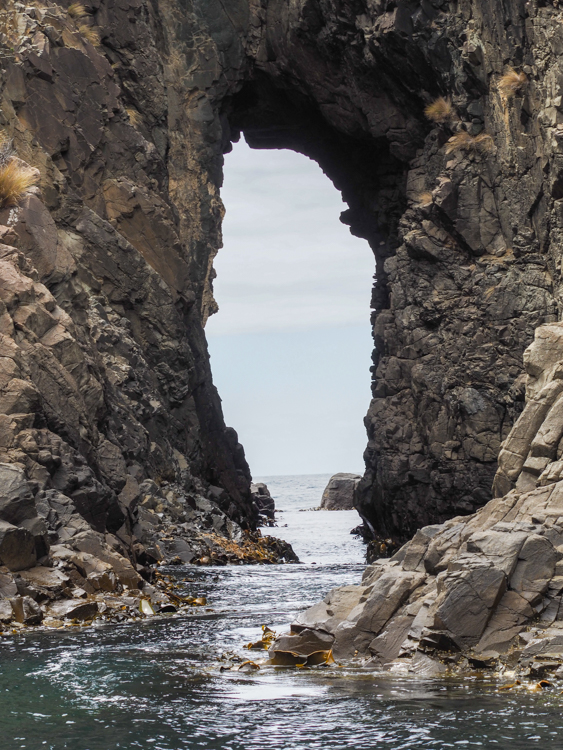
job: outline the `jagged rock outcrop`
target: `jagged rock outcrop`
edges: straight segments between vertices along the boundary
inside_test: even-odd
[[[423,528],[389,560],[380,560],[366,568],[361,585],[335,589],[320,603],[301,614],[292,626],[294,652],[300,653],[300,638],[306,647],[314,634],[329,636],[335,659],[360,659],[375,667],[404,671],[445,671],[446,666],[471,669],[476,666],[518,667],[524,674],[539,676],[559,669],[563,663],[563,480],[562,476],[563,414],[560,395],[563,387],[563,323],[539,327],[534,342],[525,353],[527,403],[524,411],[503,444],[495,484],[497,490],[513,485],[506,494],[493,500],[471,517],[457,517],[443,524]],[[286,648],[283,642],[273,646],[273,650]]]
[[[359,511],[383,538],[405,539],[423,525],[473,511],[490,498],[498,451],[523,407],[521,355],[538,325],[557,320],[560,280],[562,110],[559,8],[515,2],[350,0],[154,0],[91,0],[82,19],[66,0],[41,0],[32,6],[5,0],[0,16],[1,126],[14,140],[19,157],[40,171],[40,189],[20,206],[1,210],[2,341],[4,370],[0,411],[7,419],[0,460],[22,465],[33,493],[53,489],[74,500],[79,514],[100,533],[114,533],[135,523],[120,498],[129,479],[168,484],[183,497],[213,497],[231,520],[252,527],[257,516],[250,497],[250,475],[235,433],[225,427],[209,368],[203,325],[216,306],[212,297],[213,259],[220,245],[222,156],[242,133],[255,148],[292,148],[316,159],[350,205],[341,218],[370,245],[375,255],[373,400],[367,417],[366,473],[357,493]],[[437,124],[426,119],[423,107],[440,95],[451,98],[451,112]]]
[[[274,525],[276,508],[275,505],[275,500],[271,495],[266,483],[251,483],[251,494],[254,504],[258,511],[259,515],[259,522],[263,525]]]
[[[351,510],[354,506],[354,498],[356,489],[361,477],[357,475],[349,473],[337,473],[331,477],[323,493],[320,508],[322,510]]]
[[[184,105],[173,96],[160,18],[152,7],[136,1],[128,5],[95,2],[86,6],[40,2],[30,6],[8,0],[0,7],[0,124],[3,150],[11,138],[20,164],[36,167],[39,184],[19,200],[0,200],[0,556],[8,582],[32,570],[48,578],[59,554],[71,583],[56,586],[59,597],[77,589],[93,596],[88,576],[103,572],[76,567],[84,537],[94,546],[88,553],[113,571],[104,578],[105,591],[140,590],[152,576],[145,566],[158,560],[184,562],[270,561],[296,558],[286,546],[253,533],[258,515],[250,494],[250,473],[235,432],[224,425],[219,399],[212,382],[203,328],[208,259],[216,245],[222,206],[208,183],[186,168],[180,184],[169,169],[175,117]],[[123,569],[134,571],[122,580]]]
[[[207,134],[205,156],[196,156],[200,165],[214,163],[219,181],[220,155],[241,132],[253,147],[295,149],[317,160],[350,205],[342,217],[353,233],[367,239],[376,257],[376,279],[372,301],[375,345],[373,399],[367,418],[366,473],[358,491],[358,509],[384,539],[405,540],[421,526],[473,511],[490,499],[498,451],[523,407],[522,354],[538,325],[558,319],[560,195],[559,9],[508,2],[369,2],[365,0],[264,0],[182,5],[166,0],[158,4],[181,83],[194,93],[187,111],[190,138]],[[433,125],[424,116],[424,106],[440,95],[452,98],[453,115],[447,123]],[[500,86],[511,65],[523,76],[512,89]],[[459,130],[484,137],[476,143],[450,140]],[[189,20],[184,27],[169,22],[183,12]],[[175,158],[175,170],[189,163]],[[206,309],[213,309],[206,292]]]

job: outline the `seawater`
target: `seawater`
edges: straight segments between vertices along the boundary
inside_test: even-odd
[[[222,656],[234,652],[247,657],[257,653],[243,650],[244,643],[259,639],[263,623],[283,632],[297,612],[322,598],[332,587],[360,582],[363,565],[363,544],[348,533],[359,522],[356,512],[314,512],[329,476],[264,477],[277,501],[279,529],[267,530],[291,542],[303,563],[299,565],[220,567],[215,568],[175,567],[169,570],[182,581],[185,593],[208,596],[209,607],[192,615],[149,620],[140,623],[15,635],[0,640],[0,750],[103,750],[126,749],[177,750],[205,748],[232,750],[417,750],[421,748],[500,748],[524,750],[535,747],[563,750],[562,698],[558,690],[542,693],[498,693],[495,683],[484,678],[463,681],[400,678],[340,667],[311,669],[263,668],[253,674],[220,670]]]

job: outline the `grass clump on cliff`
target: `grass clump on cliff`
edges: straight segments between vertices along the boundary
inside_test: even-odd
[[[74,2],[68,7],[67,12],[74,20],[78,20],[85,17],[85,16],[89,15],[89,11],[87,10],[85,6],[78,2]]]
[[[421,206],[433,204],[433,195],[431,191],[425,191],[420,193],[416,197],[416,203]]]
[[[456,118],[456,113],[450,100],[443,97],[439,97],[426,106],[424,112],[426,117],[433,122],[440,124],[444,124],[450,122]]]
[[[446,154],[455,153],[459,151],[463,151],[475,153],[488,153],[493,149],[494,145],[492,137],[485,133],[474,136],[463,130],[461,130],[452,137],[447,143],[445,149]]]
[[[508,98],[515,96],[526,84],[528,80],[526,75],[523,71],[519,73],[512,68],[510,68],[507,73],[502,76],[498,83],[498,87],[501,93],[505,95]]]
[[[134,127],[137,128],[143,123],[143,119],[140,113],[136,109],[132,108],[127,108],[125,110],[129,120]]]
[[[36,170],[23,164],[20,160],[14,157],[11,151],[11,141],[2,136],[0,143],[0,208],[8,207],[17,205],[26,194],[38,181],[38,174]],[[9,152],[5,151],[7,141]]]
[[[100,36],[97,30],[87,25],[84,24],[80,26],[78,30],[83,39],[91,44],[95,47],[99,47],[101,44]]]

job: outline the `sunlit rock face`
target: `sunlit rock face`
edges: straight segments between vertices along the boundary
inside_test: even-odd
[[[290,148],[316,159],[350,205],[342,218],[375,254],[377,271],[373,292],[374,367],[373,398],[367,417],[366,473],[357,491],[357,506],[379,535],[403,540],[423,525],[473,511],[490,499],[499,448],[523,407],[522,354],[538,325],[557,319],[561,185],[559,88],[561,27],[558,9],[513,3],[375,3],[364,0],[93,1],[83,19],[68,14],[69,3],[38,2],[31,8],[6,0],[0,22],[2,53],[2,125],[15,140],[18,156],[41,171],[41,192],[0,213],[8,289],[2,289],[5,377],[0,460],[23,465],[35,493],[52,489],[77,497],[77,509],[101,529],[119,530],[131,509],[121,497],[127,482],[170,482],[179,492],[213,496],[232,519],[253,525],[249,470],[234,432],[226,429],[210,374],[203,325],[216,306],[212,295],[213,259],[221,244],[223,155],[241,134],[257,148]],[[424,107],[438,96],[451,97],[453,111],[445,123],[433,123],[424,117]],[[499,84],[509,65],[524,74],[512,88]],[[461,129],[481,140],[450,141]]]
[[[563,661],[563,413],[563,323],[539,326],[533,343],[525,352],[526,406],[501,449],[494,490],[499,494],[475,514],[422,528],[390,559],[380,560],[366,568],[361,585],[333,589],[322,602],[301,613],[292,626],[292,651],[306,657],[311,639],[320,634],[336,660],[359,660],[372,666],[402,672],[434,674],[447,670],[470,671],[477,668],[516,669],[525,677],[538,678],[562,669]],[[272,656],[286,648],[282,638],[272,645]]]

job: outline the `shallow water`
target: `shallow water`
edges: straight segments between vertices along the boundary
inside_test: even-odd
[[[185,581],[185,593],[207,595],[210,606],[197,614],[123,625],[12,636],[0,641],[0,749],[101,750],[148,748],[159,750],[218,748],[229,750],[336,750],[342,748],[361,750],[477,747],[522,750],[538,746],[563,750],[563,724],[560,693],[498,693],[494,684],[482,680],[466,681],[395,678],[336,667],[308,670],[262,669],[255,673],[220,672],[221,655],[233,651],[251,658],[255,653],[242,650],[244,643],[260,638],[262,623],[282,630],[301,609],[322,598],[331,587],[360,581],[364,546],[347,532],[359,522],[355,512],[306,512],[302,510],[317,505],[328,476],[270,478],[266,480],[282,510],[275,533],[292,542],[304,564],[259,567],[193,568],[188,566],[171,569]]]

